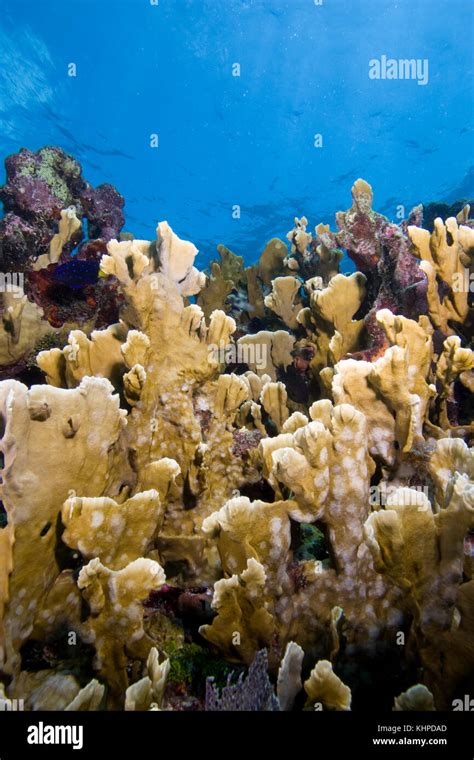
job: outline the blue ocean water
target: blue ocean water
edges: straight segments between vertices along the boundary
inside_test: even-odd
[[[472,95],[474,2],[466,0],[104,0],[3,0],[0,26],[0,145],[2,158],[24,146],[34,151],[46,144],[61,146],[82,162],[84,176],[94,185],[110,181],[126,198],[126,227],[138,237],[153,239],[157,220],[167,219],[178,234],[192,240],[200,248],[199,266],[214,256],[217,243],[224,243],[251,263],[271,236],[284,236],[293,225],[294,216],[307,215],[312,227],[319,222],[334,224],[334,212],[350,206],[350,187],[359,176],[373,184],[376,208],[395,220],[397,207],[434,200],[453,201],[474,193],[473,158],[474,136]],[[429,76],[424,84],[415,79],[370,79],[370,60],[383,58],[427,60]]]

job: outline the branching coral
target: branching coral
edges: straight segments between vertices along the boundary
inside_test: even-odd
[[[153,643],[147,636],[143,628],[143,609],[142,602],[152,590],[158,589],[165,583],[165,575],[160,565],[152,560],[141,558],[134,561],[117,571],[113,571],[101,564],[100,560],[96,558],[83,567],[78,577],[78,587],[82,590],[90,608],[90,616],[85,626],[86,632],[85,637],[94,643],[96,651],[96,668],[107,681],[116,700],[120,699],[128,685],[126,652],[146,659],[149,655]]]
[[[295,329],[298,325],[297,316],[301,308],[301,302],[296,298],[301,285],[300,281],[294,277],[289,276],[287,277],[277,277],[272,283],[272,293],[265,298],[265,305],[275,312],[288,327]]]
[[[445,334],[453,334],[454,330],[449,324],[450,321],[464,323],[468,313],[468,289],[464,285],[464,275],[471,263],[471,257],[474,247],[474,230],[464,225],[458,225],[456,218],[452,217],[444,221],[438,217],[434,223],[434,229],[431,234],[426,230],[411,226],[407,228],[417,256],[421,259],[420,267],[428,279],[428,312],[433,324]],[[439,293],[438,280],[444,288],[444,296]]]
[[[316,665],[312,671],[310,677],[304,684],[305,690],[308,696],[308,703],[316,709],[322,705],[324,709],[345,711],[350,710],[351,700],[351,691],[333,671],[330,661],[321,660]]]
[[[249,665],[263,645],[269,647],[276,632],[276,621],[267,607],[269,603],[265,588],[266,576],[263,566],[253,558],[248,560],[245,570],[240,575],[236,575],[217,581],[214,587],[213,607],[218,614],[211,625],[203,626],[199,632],[230,659],[242,660]]]

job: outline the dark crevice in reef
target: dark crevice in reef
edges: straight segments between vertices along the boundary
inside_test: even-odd
[[[189,475],[184,478],[183,491],[183,505],[186,510],[190,510],[194,509],[197,503],[197,496],[193,492],[190,484]]]
[[[185,579],[190,577],[190,571],[189,562],[185,560],[169,560],[164,563],[164,569],[165,573],[168,578],[180,578]]]
[[[72,570],[77,575],[84,563],[83,559],[79,552],[72,549],[63,542],[62,538],[65,528],[60,514],[58,514],[55,526],[56,535],[55,542],[55,548],[54,552],[56,561],[59,571],[68,570]]]
[[[311,524],[307,523],[298,523],[292,520],[291,523],[291,547],[294,561],[320,560],[325,568],[334,567],[330,544],[326,536],[326,527],[323,523],[317,522]]]
[[[255,483],[251,483],[245,484],[239,488],[240,495],[248,498],[253,501],[260,500],[270,503],[275,500],[275,494],[273,490],[266,480],[262,479]]]
[[[66,675],[74,675],[82,686],[86,685],[94,676],[93,661],[95,652],[94,647],[82,641],[79,635],[75,631],[71,631],[67,626],[61,626],[52,634],[41,640],[29,639],[22,647],[20,651],[22,665],[22,669],[28,672],[36,672],[44,670],[49,670]]]
[[[391,712],[395,697],[402,693],[419,680],[419,671],[417,663],[406,659],[404,646],[395,646],[391,643],[382,641],[375,644],[370,652],[358,651],[356,661],[352,653],[341,654],[338,658],[335,669],[342,681],[350,686],[352,693],[352,710],[366,712]]]
[[[444,221],[450,217],[456,217],[463,209],[467,204],[474,210],[474,200],[460,200],[451,204],[440,202],[433,202],[423,205],[423,227],[431,232],[433,231],[435,219],[439,217]]]
[[[457,414],[457,424],[462,425],[468,425],[474,418],[474,394],[460,382],[455,382],[454,387],[454,403]]]
[[[52,526],[52,524],[49,520],[44,526],[40,532],[40,537],[45,537],[51,528]]]
[[[278,380],[284,383],[290,400],[296,403],[304,405],[308,405],[310,401],[310,379],[309,374],[299,371],[291,363],[286,370],[280,369],[277,373]]]
[[[375,469],[370,481],[370,486],[373,487],[377,486],[382,480],[384,476],[383,465],[379,458],[375,462]]]

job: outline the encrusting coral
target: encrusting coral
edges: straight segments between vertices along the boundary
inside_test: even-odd
[[[207,275],[194,266],[198,249],[160,221],[154,242],[121,235],[123,202],[111,185],[91,189],[74,160],[55,148],[8,158],[2,223],[4,269],[28,274],[27,297],[2,293],[0,412],[2,461],[0,551],[0,657],[6,697],[28,692],[27,709],[130,710],[206,709],[363,710],[375,693],[387,710],[444,709],[464,692],[466,679],[474,679],[474,652],[468,631],[473,619],[474,461],[470,444],[474,428],[469,397],[474,388],[470,292],[460,288],[472,263],[474,240],[468,217],[436,219],[432,233],[422,229],[420,208],[399,226],[374,211],[372,189],[363,179],[354,183],[352,208],[337,215],[337,233],[320,223],[312,236],[306,218],[297,218],[286,243],[274,237],[252,267],[222,245]],[[69,294],[78,277],[85,297],[52,307],[50,285],[67,276]],[[347,275],[338,270],[346,252],[360,270]],[[23,372],[34,352],[35,382]],[[92,282],[88,266],[70,264],[75,259],[98,267]],[[83,219],[87,220],[89,239],[83,242]]]

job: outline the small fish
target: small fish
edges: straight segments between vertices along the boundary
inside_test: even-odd
[[[348,180],[354,180],[359,174],[358,170],[354,169],[344,174],[342,174],[331,181],[332,184],[340,184]]]
[[[83,260],[72,258],[71,260],[56,267],[53,274],[54,281],[73,289],[79,289],[97,282],[99,274],[99,262]]]

